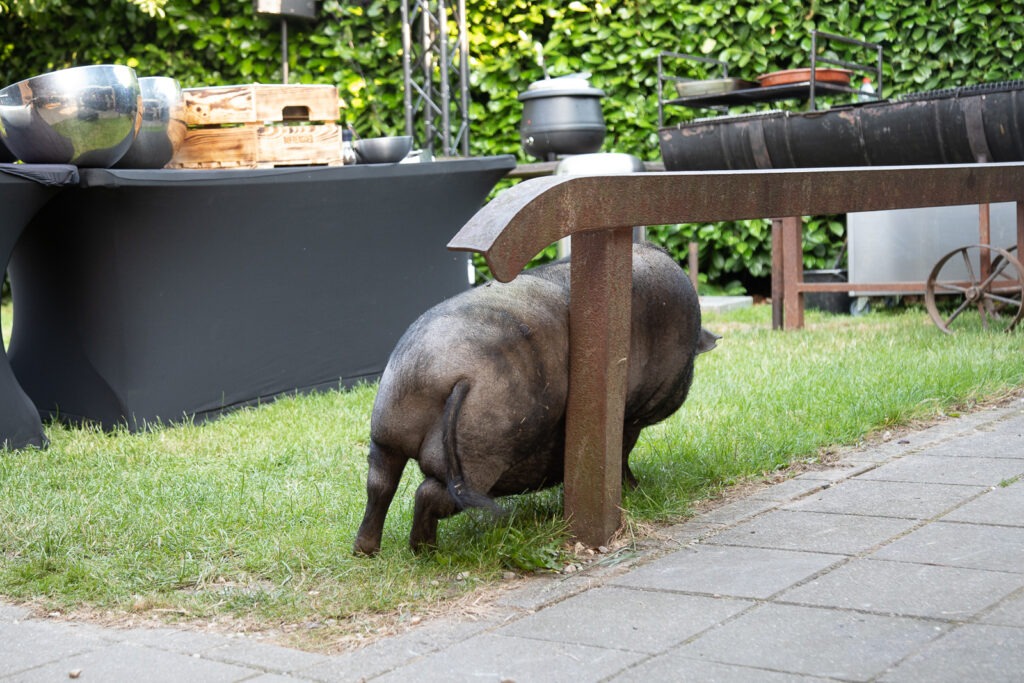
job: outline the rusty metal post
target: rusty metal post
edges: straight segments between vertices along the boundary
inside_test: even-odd
[[[1017,246],[1016,255],[1018,259],[1024,258],[1024,201],[1018,201],[1016,204],[1016,225],[1017,229],[1016,234],[1016,242]]]
[[[785,264],[783,250],[783,228],[781,219],[772,219],[771,246],[772,265],[771,272],[772,330],[780,330],[784,328]]]
[[[699,290],[699,248],[697,242],[692,241],[688,243],[688,275],[695,292]]]
[[[618,229],[574,234],[571,273],[570,332],[569,355],[570,364],[566,432],[565,477],[565,509],[574,538],[591,547],[606,544],[619,527],[621,519],[622,434],[630,337],[632,252],[631,226]]]
[[[981,244],[987,245],[991,245],[991,235],[990,204],[982,202],[979,206],[979,240]],[[980,265],[980,277],[983,281],[987,279],[990,274],[992,269],[991,260],[991,252],[981,248],[979,255]]]
[[[803,279],[802,240],[802,219],[798,216],[782,218],[782,231],[784,270],[784,329],[799,329],[803,327],[804,321],[804,304],[803,293],[800,289]]]

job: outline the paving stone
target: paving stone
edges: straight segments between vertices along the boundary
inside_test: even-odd
[[[466,681],[517,681],[534,683],[602,680],[630,666],[644,656],[640,653],[574,644],[492,634],[485,634],[424,658],[373,680],[373,683],[405,682],[430,683],[448,683]]]
[[[683,656],[675,652],[671,652],[664,655],[654,657],[624,671],[608,680],[615,683],[649,683],[653,681],[707,681],[718,683],[809,683],[831,680],[817,677],[776,672],[758,668],[704,661]]]
[[[330,660],[326,656],[283,647],[268,643],[242,638],[244,639],[234,639],[216,648],[207,651],[203,654],[203,658],[229,663],[256,666],[268,672],[289,673],[309,668]]]
[[[825,487],[823,482],[811,479],[791,478],[777,484],[771,485],[748,496],[749,500],[764,500],[778,502],[787,502],[819,490]]]
[[[1020,573],[1024,573],[1024,528],[1007,527],[937,521],[913,532],[876,552],[875,558],[902,561]]]
[[[759,517],[709,538],[707,544],[738,545],[852,555],[866,551],[892,538],[908,531],[916,523],[912,520],[785,510],[779,510]]]
[[[619,649],[652,654],[658,652],[750,607],[753,603],[747,601],[610,587],[594,589],[518,620],[498,630],[498,634]]]
[[[244,680],[260,673],[258,670],[125,643],[118,643],[104,648],[69,657],[64,657],[59,661],[3,679],[15,683],[49,683],[69,680],[70,672],[77,671],[82,681],[144,681],[148,683],[179,683],[184,680],[193,683],[231,683]]]
[[[835,678],[851,681],[865,681],[884,671],[942,633],[947,627],[931,622],[903,617],[894,617],[835,610],[771,604],[764,604],[715,629],[711,630],[676,650],[679,655],[711,661],[769,669],[775,671]]]
[[[755,516],[778,507],[776,502],[762,499],[758,500],[744,498],[721,506],[701,515],[703,521],[710,524],[732,525],[751,518]]]
[[[1015,425],[1011,428],[1006,424],[1001,424],[994,429],[990,426],[983,427],[963,437],[949,441],[928,449],[927,454],[978,457],[1024,459],[1024,429]]]
[[[776,601],[862,610],[876,613],[958,620],[968,619],[1024,586],[1024,575],[969,569],[864,559],[856,559],[778,597]]]
[[[464,620],[436,619],[400,635],[382,639],[357,650],[334,656],[324,661],[299,671],[295,675],[324,683],[348,683],[378,676],[471,638],[494,626],[492,622],[485,620],[472,621]]]
[[[127,630],[118,630],[113,632],[123,641],[139,645],[144,645],[182,654],[202,654],[210,650],[226,645],[231,639],[226,635],[195,630],[167,628],[139,628]]]
[[[1024,527],[1024,480],[1017,480],[1016,482],[1005,486],[998,486],[985,493],[980,497],[967,503],[943,517],[943,521],[957,521],[986,524],[1016,526]]]
[[[10,623],[23,620],[29,618],[30,612],[25,608],[18,606],[0,603],[0,624],[5,623]]]
[[[545,576],[529,579],[527,585],[499,597],[495,604],[502,607],[508,607],[528,611],[535,611],[549,604],[555,603],[577,594],[597,585],[598,581],[589,575],[571,575],[554,577]]]
[[[972,485],[979,486],[994,486],[1005,480],[1024,474],[1024,461],[1004,458],[970,457],[916,454],[880,466],[859,476],[863,480],[905,481],[923,483]]]
[[[32,620],[14,624],[0,624],[0,674],[11,674],[41,666],[72,656],[108,647],[111,641],[97,635],[94,631],[75,628],[71,625],[58,622]]]
[[[689,546],[717,533],[725,528],[722,524],[705,522],[702,517],[680,524],[674,525],[658,532],[658,538],[672,541],[681,546]]]
[[[850,479],[877,466],[875,463],[853,462],[844,460],[837,465],[819,470],[813,470],[805,472],[794,478],[799,479],[809,479],[818,481],[827,482],[833,485]]]
[[[1024,628],[1024,591],[1020,591],[1015,595],[1004,599],[1001,603],[977,620],[982,623],[994,624]]]
[[[1024,629],[998,626],[978,625],[964,625],[932,643],[879,679],[889,683],[907,682],[952,683],[1019,683],[1024,677]]]
[[[876,481],[853,478],[839,486],[830,488],[784,506],[782,509],[849,514],[856,514],[913,519],[929,519],[985,491],[985,487],[948,484],[925,484],[913,482]]]
[[[678,551],[647,564],[613,581],[616,585],[647,589],[764,599],[835,564],[840,559],[833,555],[747,547],[698,544],[691,549]]]

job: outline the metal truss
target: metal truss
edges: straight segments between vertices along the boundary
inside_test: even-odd
[[[406,134],[413,136],[415,145],[431,156],[469,156],[469,55],[465,0],[458,0],[457,5],[449,7],[443,0],[403,0],[401,9],[403,54],[404,98]]]

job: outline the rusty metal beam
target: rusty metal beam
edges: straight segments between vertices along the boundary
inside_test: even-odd
[[[1024,183],[1024,163],[925,166],[644,173],[597,176],[552,176],[525,181],[499,194],[461,229],[448,244],[450,249],[482,252],[497,280],[510,281],[542,249],[564,236],[583,231],[613,229],[626,225],[706,222],[758,218],[831,214],[850,212],[1021,200]]]
[[[512,280],[538,252],[565,236],[575,236],[570,319],[570,395],[567,418],[566,513],[576,537],[594,546],[608,540],[619,520],[622,415],[625,398],[624,358],[628,356],[630,267],[628,239],[633,225],[704,222],[787,216],[773,224],[773,253],[781,247],[784,296],[801,316],[801,296],[812,288],[802,283],[802,260],[799,250],[801,216],[879,210],[1017,201],[1018,243],[1024,247],[1024,163],[928,166],[653,173],[595,176],[558,176],[530,179],[503,192],[476,214],[449,242],[449,249],[482,252],[494,276],[503,283]]]

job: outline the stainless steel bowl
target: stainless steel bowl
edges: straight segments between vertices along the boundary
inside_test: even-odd
[[[64,163],[87,167],[109,167],[119,160],[130,147],[141,123],[142,105],[138,80],[133,68],[120,65],[91,65],[60,70],[33,77],[0,89],[0,137],[14,156],[27,163]]]
[[[185,136],[187,129],[184,117],[184,101],[180,84],[176,79],[168,77],[144,77],[138,79],[143,103],[142,122],[135,140],[122,158],[115,164],[115,168],[156,169],[164,167],[173,157]]]
[[[369,164],[382,163],[393,163],[401,161],[409,154],[412,148],[412,136],[391,136],[361,139],[353,141],[353,147],[357,155],[359,163]]]

